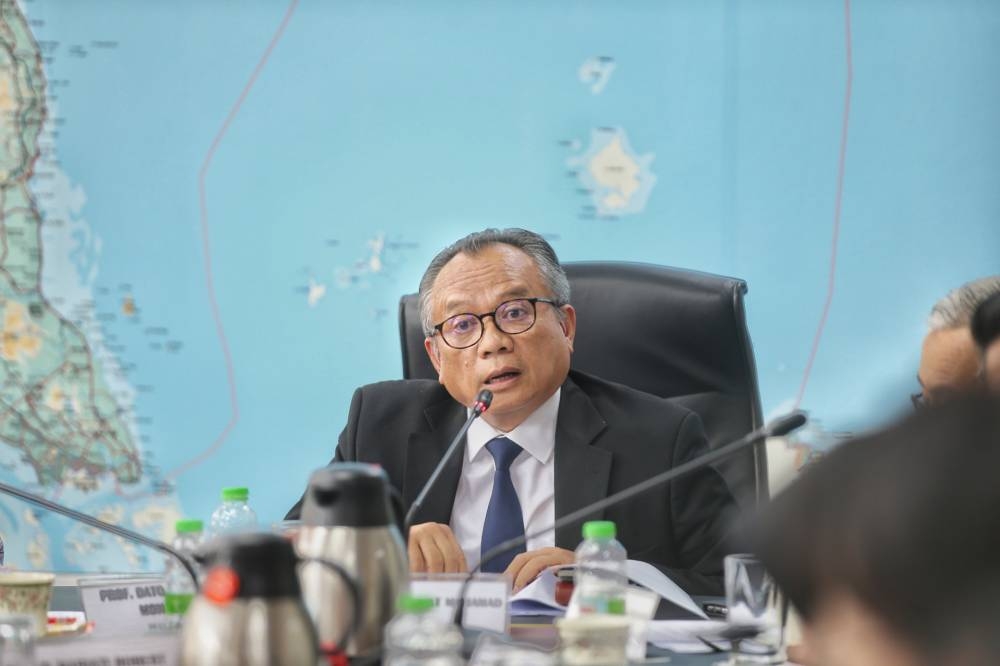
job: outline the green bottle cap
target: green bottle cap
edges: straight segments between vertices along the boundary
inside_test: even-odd
[[[189,593],[173,593],[167,592],[164,596],[164,612],[169,615],[183,615],[189,607],[194,595]]]
[[[607,540],[614,539],[616,535],[616,524],[612,521],[589,521],[583,524],[582,534],[585,539]]]
[[[175,521],[175,530],[177,534],[183,534],[203,531],[204,525],[202,520],[196,519],[183,519]]]
[[[227,487],[222,489],[221,494],[223,501],[246,501],[249,495],[249,491],[247,487]]]
[[[407,594],[402,594],[397,601],[397,608],[400,612],[409,613],[424,613],[434,607],[434,599],[428,597],[424,597]]]

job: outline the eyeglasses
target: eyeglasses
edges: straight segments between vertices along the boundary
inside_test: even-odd
[[[485,317],[492,317],[497,328],[502,332],[513,335],[523,333],[532,327],[536,319],[536,303],[547,303],[558,308],[556,301],[544,298],[526,298],[512,300],[501,303],[494,311],[481,314],[465,313],[455,315],[434,326],[448,346],[457,349],[468,348],[478,343],[483,336],[485,328],[484,321]]]

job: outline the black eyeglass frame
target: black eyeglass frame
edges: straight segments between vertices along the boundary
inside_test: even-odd
[[[459,313],[451,316],[433,326],[435,332],[439,333],[444,343],[454,349],[465,349],[475,346],[482,338],[485,333],[485,317],[492,317],[495,325],[501,332],[510,335],[516,335],[526,332],[532,328],[537,320],[537,303],[547,303],[557,308],[562,306],[553,299],[538,297],[531,298],[513,298],[499,304],[493,311],[481,314],[471,313]],[[468,345],[458,347],[450,343],[446,338],[443,331],[443,326],[455,317],[473,316],[478,320],[480,325],[480,332],[478,337]],[[533,314],[531,324],[523,330],[515,332],[506,331],[496,318],[496,313],[507,304],[516,302],[526,302],[531,304]]]

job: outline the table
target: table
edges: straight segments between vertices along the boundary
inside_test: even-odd
[[[512,622],[510,636],[513,641],[537,646],[544,649],[552,649],[558,641],[556,630],[552,622],[553,618],[545,616],[518,617]],[[61,611],[84,611],[77,580],[98,577],[92,574],[66,574],[57,576],[53,590],[50,609]],[[651,664],[667,663],[673,666],[708,666],[718,664],[726,660],[726,653],[686,654],[679,654],[650,645],[646,651]],[[713,598],[695,598],[700,603],[705,601],[720,602],[724,600]]]

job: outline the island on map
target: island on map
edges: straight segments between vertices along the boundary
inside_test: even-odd
[[[578,70],[578,78],[580,82],[588,86],[593,95],[598,95],[603,91],[616,67],[614,58],[607,56],[597,56],[586,59],[581,65]]]
[[[654,154],[638,155],[630,146],[625,131],[620,128],[600,128],[592,131],[589,147],[581,154],[570,157],[567,163],[574,171],[582,186],[581,191],[590,196],[592,205],[588,208],[596,212],[598,217],[617,217],[642,212],[657,178],[650,170]]]
[[[0,344],[0,440],[20,450],[22,459],[33,469],[41,485],[71,484],[73,479],[111,474],[117,483],[136,483],[141,477],[140,457],[131,433],[110,390],[102,368],[83,333],[51,305],[42,289],[43,250],[41,240],[41,217],[29,187],[39,152],[38,140],[46,117],[45,85],[40,51],[16,2],[0,4],[0,318],[4,322]]]

